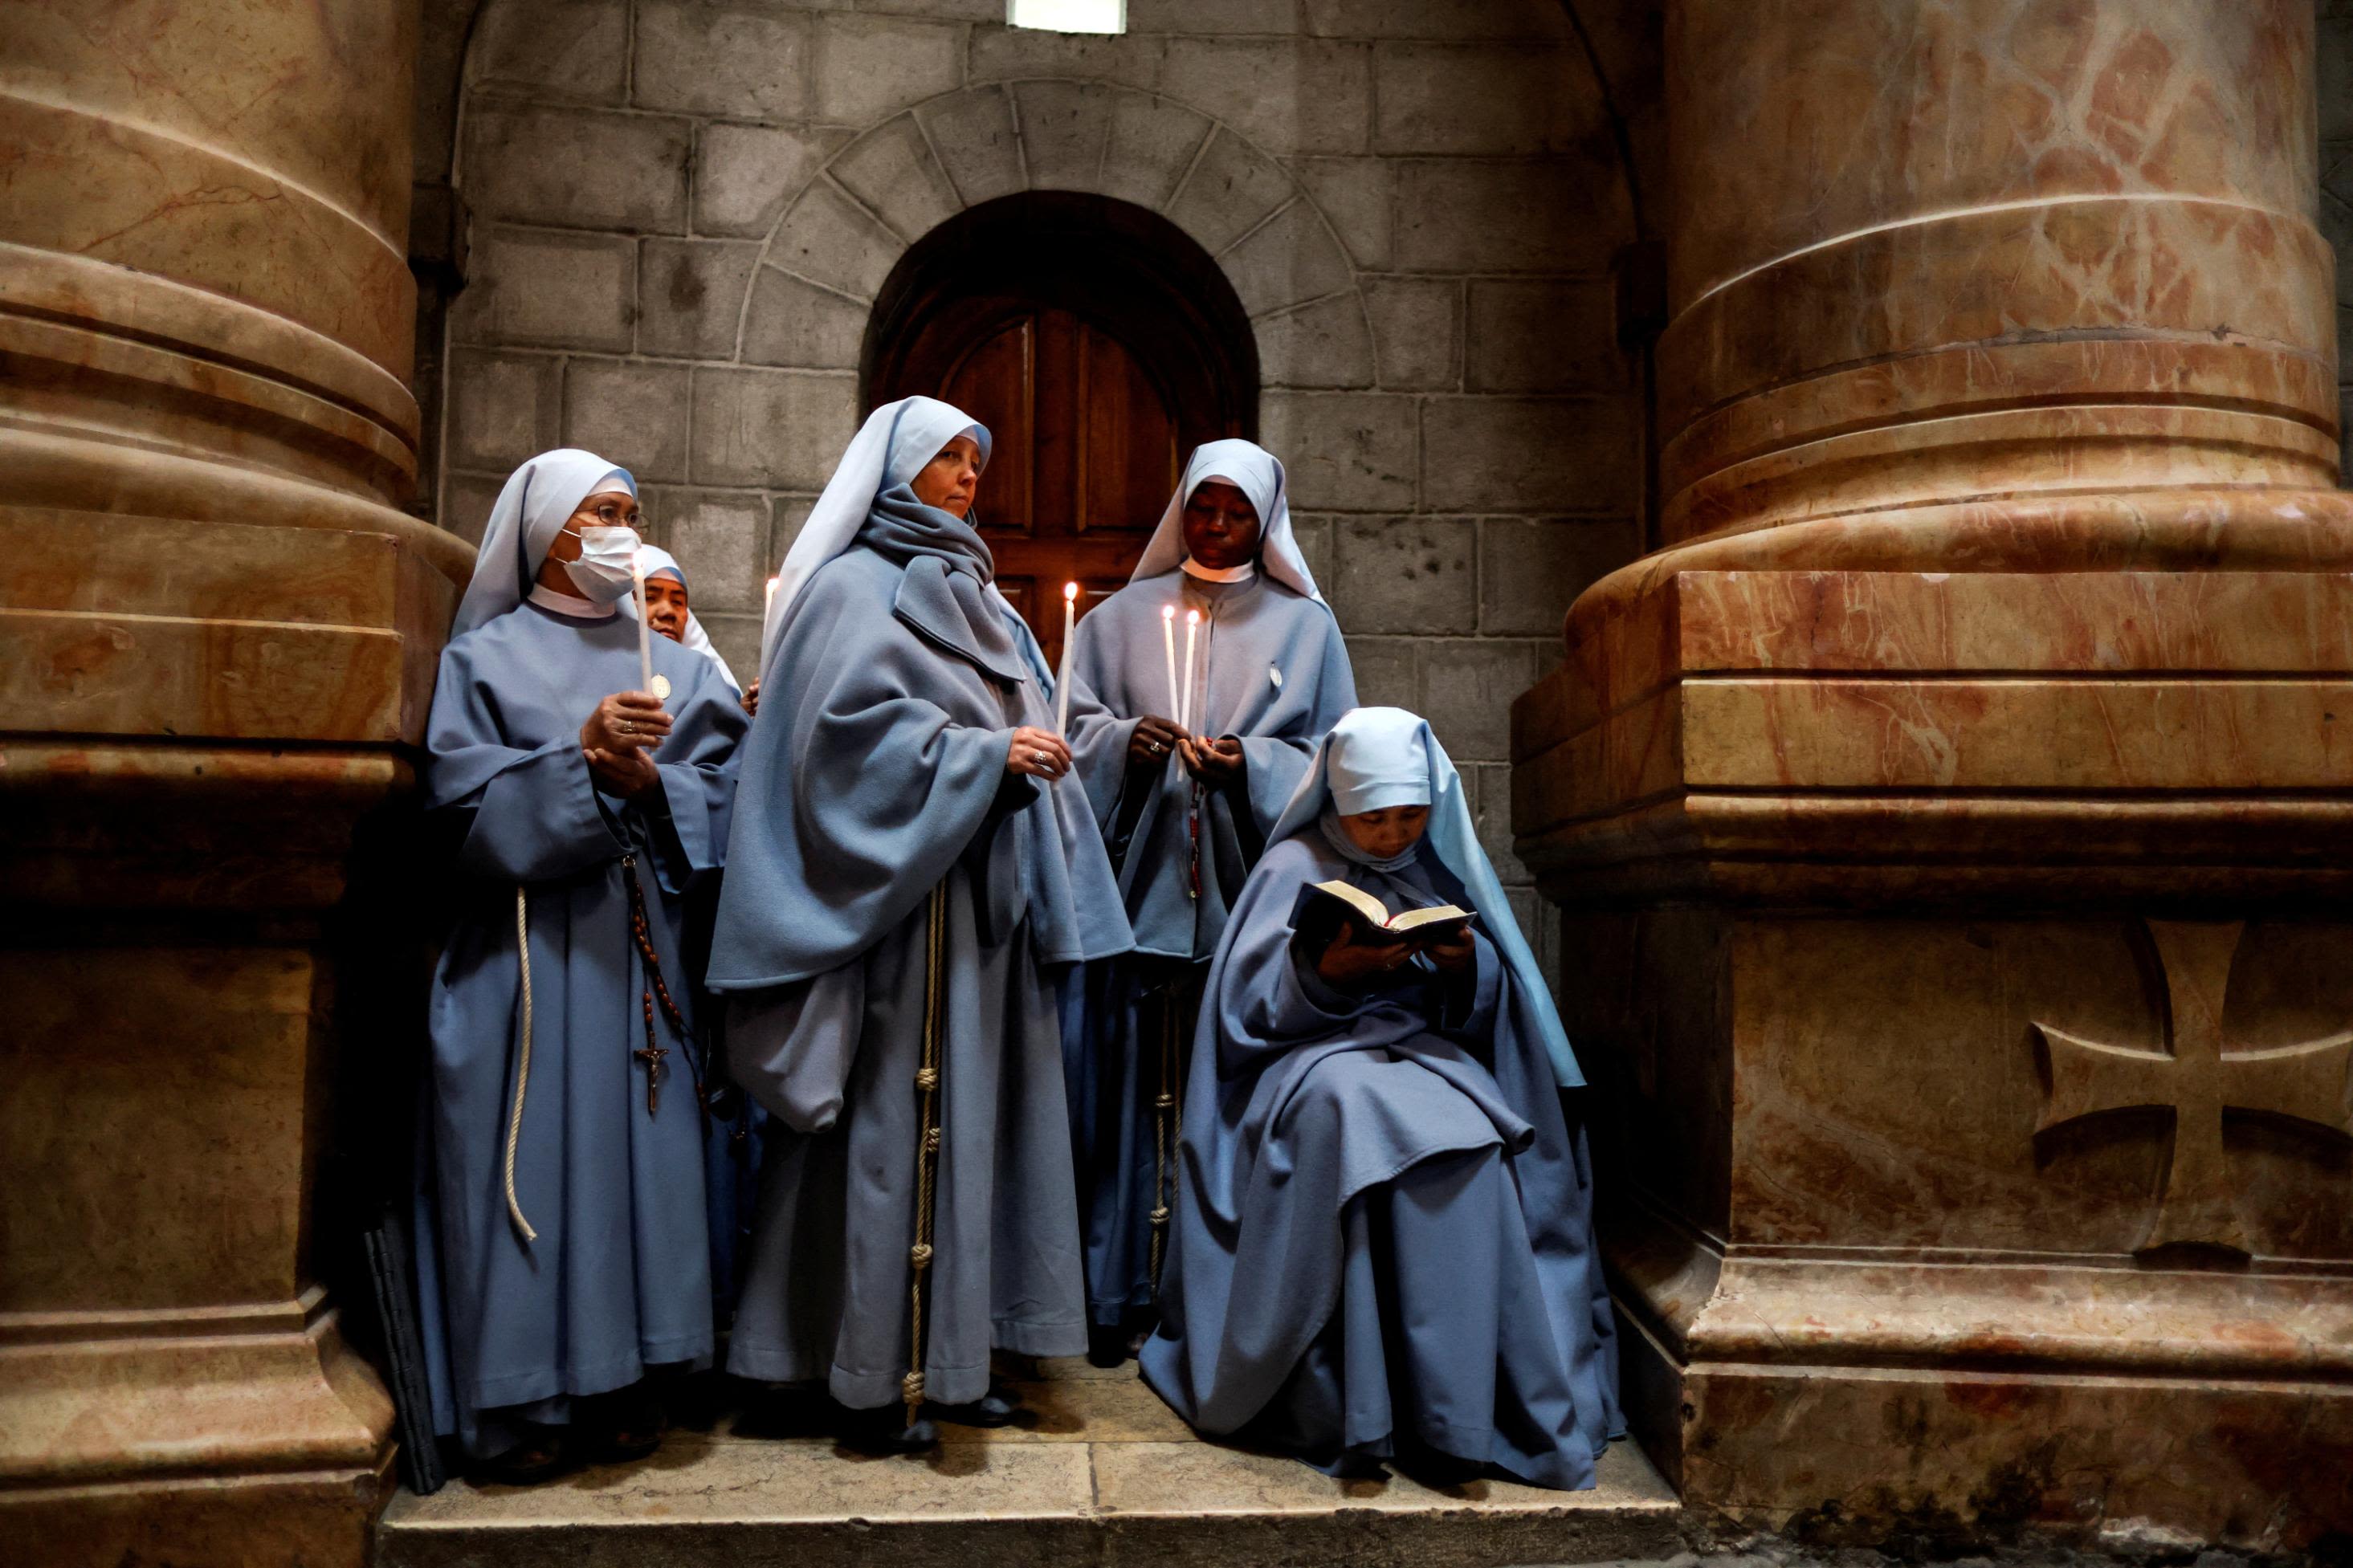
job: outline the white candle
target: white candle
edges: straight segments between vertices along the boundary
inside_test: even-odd
[[[1195,715],[1192,709],[1196,646],[1201,617],[1198,609],[1188,609],[1187,616],[1187,627],[1185,647],[1184,680],[1178,725],[1190,733]]]
[[[1163,613],[1164,633],[1164,650],[1166,683],[1169,703],[1167,717],[1175,721],[1181,710],[1181,699],[1177,687],[1174,631],[1175,605],[1164,605]]]
[[[631,566],[638,625],[638,642],[641,678],[639,689],[650,693],[652,689],[649,622],[643,552],[633,552]]]
[[[1057,687],[1057,732],[1067,735],[1074,634],[1074,606],[1079,586],[1074,581],[1065,584],[1065,621]]]
[[[779,584],[780,575],[773,575],[766,580],[764,605],[764,611],[772,611],[774,600]]]

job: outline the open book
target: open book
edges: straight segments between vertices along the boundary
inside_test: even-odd
[[[1362,942],[1451,942],[1460,939],[1472,913],[1452,904],[1390,911],[1371,892],[1337,879],[1311,884],[1302,889],[1293,912],[1293,930],[1318,950],[1331,941],[1343,922],[1353,928],[1353,940]]]

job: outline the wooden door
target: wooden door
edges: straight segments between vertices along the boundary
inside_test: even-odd
[[[1168,397],[1121,340],[1065,309],[1010,302],[977,322],[965,316],[953,338],[936,331],[909,356],[897,395],[920,390],[967,410],[992,432],[992,458],[979,487],[974,519],[995,556],[997,586],[1030,624],[1054,668],[1060,658],[1063,584],[1079,582],[1081,615],[1125,583],[1173,490],[1183,454],[1181,425]]]

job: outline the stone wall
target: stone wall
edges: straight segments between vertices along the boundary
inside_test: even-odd
[[[1610,268],[1636,230],[1618,126],[1571,15],[1556,0],[1130,0],[1127,36],[1087,38],[1006,28],[1002,0],[868,0],[850,7],[672,0],[488,0],[473,30],[459,118],[455,184],[473,211],[471,279],[451,312],[439,517],[471,538],[512,464],[558,442],[588,446],[633,468],[647,490],[655,535],[686,563],[702,618],[738,667],[751,662],[761,591],[859,415],[858,357],[873,297],[906,245],[964,206],[1023,188],[1092,191],[1160,210],[1216,257],[1254,320],[1262,365],[1261,437],[1289,463],[1301,534],[1350,638],[1364,698],[1426,710],[1472,779],[1508,871],[1507,704],[1557,658],[1563,613],[1586,584],[1639,552],[1643,467],[1636,374],[1619,348]],[[1641,51],[1640,24],[1598,34],[1602,58]]]

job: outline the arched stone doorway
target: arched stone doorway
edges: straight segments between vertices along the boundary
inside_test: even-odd
[[[864,407],[920,392],[955,402],[991,427],[996,451],[976,517],[997,558],[998,585],[1035,628],[1050,661],[1060,658],[1059,584],[1073,579],[1082,584],[1082,612],[1123,584],[1147,540],[1186,452],[1202,441],[1254,431],[1258,390],[1257,349],[1241,304],[1210,257],[1166,218],[1125,202],[1078,193],[1022,193],[977,205],[941,225],[902,255],[877,298],[864,342],[860,382]]]

